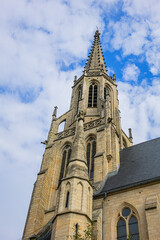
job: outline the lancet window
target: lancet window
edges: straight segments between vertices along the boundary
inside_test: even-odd
[[[79,107],[79,103],[82,98],[82,87],[80,87],[78,93],[77,107],[77,112],[78,114]]]
[[[97,84],[93,83],[89,86],[88,104],[88,107],[97,107],[97,100],[98,92],[98,88]]]
[[[139,236],[138,221],[136,215],[134,211],[127,207],[123,209],[122,212],[119,213],[119,216],[117,226],[117,240],[126,240],[128,239],[139,240]]]
[[[75,239],[78,239],[78,224],[76,224],[75,227]]]
[[[70,145],[67,145],[64,150],[62,156],[61,171],[60,172],[59,183],[61,180],[65,175],[67,166],[69,162],[71,154],[71,149]]]
[[[106,100],[107,95],[110,95],[110,91],[107,85],[106,87],[105,85],[104,90],[104,99]]]
[[[86,153],[87,157],[87,161],[88,169],[89,178],[92,179],[93,179],[94,175],[94,157],[96,153],[96,142],[94,138],[90,138],[87,143],[87,155]]]
[[[68,208],[69,202],[69,198],[70,192],[68,190],[66,197],[66,201],[65,208]]]

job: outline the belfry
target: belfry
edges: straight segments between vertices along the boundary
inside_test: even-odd
[[[108,75],[100,40],[100,34],[98,28],[95,33],[92,47],[86,64],[83,73],[78,79],[75,75],[72,91],[70,109],[60,117],[57,117],[57,107],[55,107],[47,140],[43,142],[46,146],[40,170],[37,176],[32,195],[23,235],[23,240],[35,239],[40,240],[63,240],[70,239],[69,236],[73,236],[73,239],[79,239],[78,234],[83,234],[89,224],[93,223],[94,226],[92,239],[103,240],[127,240],[130,235],[132,239],[151,240],[160,239],[160,229],[159,231],[160,219],[159,201],[160,193],[160,174],[159,170],[160,164],[160,138],[133,146],[133,141],[131,129],[129,129],[129,136],[122,130],[115,73],[112,77]],[[60,133],[59,128],[62,123],[65,128]]]

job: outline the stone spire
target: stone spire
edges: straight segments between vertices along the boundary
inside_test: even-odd
[[[102,49],[100,42],[100,34],[98,29],[97,29],[94,36],[94,41],[90,52],[88,58],[87,62],[84,68],[84,70],[88,72],[89,71],[101,70],[102,71],[107,72],[105,64],[104,57]]]

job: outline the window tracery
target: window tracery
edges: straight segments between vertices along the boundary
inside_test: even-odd
[[[139,240],[139,236],[138,221],[136,215],[134,211],[128,207],[126,207],[119,213],[118,217],[117,228],[117,240],[126,240],[130,237],[132,237],[133,240]]]
[[[92,83],[89,87],[88,103],[88,107],[97,107],[97,101],[98,91],[98,87],[96,83]]]

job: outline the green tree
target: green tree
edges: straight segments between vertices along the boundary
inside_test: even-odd
[[[92,224],[88,223],[86,229],[82,232],[80,234],[79,227],[80,229],[79,224],[77,229],[76,230],[76,226],[77,225],[73,226],[73,234],[70,236],[68,236],[68,239],[75,240],[92,240],[93,238],[93,231],[94,229]],[[96,240],[95,237],[94,240]]]
[[[127,239],[128,240],[133,240],[133,237],[130,233]],[[139,240],[139,237],[137,237],[136,240]]]

